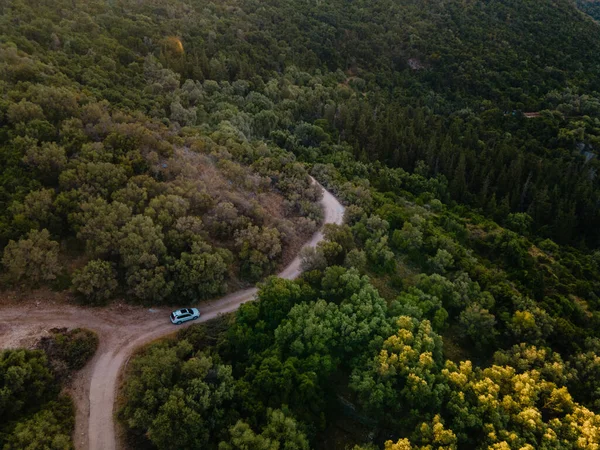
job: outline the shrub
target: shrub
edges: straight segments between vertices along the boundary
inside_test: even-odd
[[[87,362],[92,358],[97,349],[99,341],[97,334],[91,330],[80,328],[69,330],[65,328],[56,328],[49,331],[51,335],[41,339],[38,345],[40,349],[44,350],[51,362],[53,368],[58,370],[57,376],[61,379],[69,374],[64,372],[65,367],[69,371],[78,370],[84,367]]]
[[[85,267],[74,274],[73,281],[73,290],[78,296],[87,303],[96,305],[100,304],[104,304],[114,296],[119,284],[116,279],[116,274],[110,262],[99,260],[92,260]]]
[[[55,279],[61,268],[58,259],[59,244],[51,240],[49,231],[44,229],[40,231],[33,230],[28,233],[27,238],[22,239],[17,242],[11,240],[5,248],[2,263],[6,270],[9,281],[16,283],[28,282],[35,286],[48,281]]]
[[[43,352],[20,349],[8,350],[0,352],[0,431],[6,423],[17,418],[23,414],[27,414],[58,393],[58,387],[48,365],[47,359]]]
[[[60,396],[57,401],[52,401],[45,405],[43,409],[39,411],[30,418],[26,420],[19,422],[12,433],[7,439],[3,449],[7,450],[15,450],[19,449],[38,450],[52,449],[55,450],[69,450],[73,448],[71,440],[71,436],[74,426],[74,409],[72,401],[69,396]]]

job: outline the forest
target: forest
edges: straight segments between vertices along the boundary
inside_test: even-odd
[[[257,299],[218,321],[182,330],[176,337],[150,345],[131,360],[119,399],[118,417],[132,448],[299,449],[592,449],[600,445],[600,159],[600,25],[581,11],[597,18],[596,2],[561,0],[409,0],[302,2],[295,0],[164,0],[9,0],[0,4],[0,288],[7,292],[44,288],[63,293],[69,301],[101,306],[116,300],[148,305],[202,302],[259,282]],[[38,448],[71,448],[72,406],[58,391],[70,365],[51,363],[58,350],[50,344],[37,351],[16,350],[0,353],[0,418],[13,417],[0,431],[3,448],[20,448],[19,439],[39,440]],[[271,277],[321,225],[320,192],[311,175],[347,206],[343,225],[327,225],[320,245],[301,251],[304,275],[293,282]],[[12,387],[15,372],[30,374],[18,386],[36,385],[35,398]],[[55,430],[32,438],[27,430]]]
[[[600,3],[596,0],[577,0],[576,4],[579,9],[592,17],[596,20],[600,20]]]

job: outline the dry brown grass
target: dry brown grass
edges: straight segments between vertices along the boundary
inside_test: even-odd
[[[69,291],[54,291],[47,287],[43,287],[35,290],[23,289],[8,289],[0,291],[0,305],[4,306],[21,305],[26,304],[33,305],[44,304],[57,305],[71,303],[73,302],[73,297]]]
[[[259,195],[258,198],[259,204],[263,207],[267,217],[274,218],[283,218],[284,216],[283,197],[280,195],[273,192],[267,192]]]

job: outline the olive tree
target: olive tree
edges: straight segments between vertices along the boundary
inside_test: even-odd
[[[66,151],[64,147],[60,146],[55,143],[46,142],[39,146],[35,145],[28,148],[22,161],[29,166],[36,169],[42,176],[45,181],[55,181],[61,172],[65,167],[67,163]]]
[[[118,254],[120,250],[120,246],[119,241],[121,237],[121,230],[131,217],[131,208],[121,202],[115,201],[109,204],[103,199],[99,197],[81,205],[81,212],[73,215],[73,225],[78,229],[77,237],[85,243],[87,254],[93,257],[104,257]]]
[[[306,450],[310,449],[308,440],[293,417],[291,417],[281,410],[269,410],[267,414],[268,416],[268,422],[260,434],[256,434],[246,422],[239,420],[234,426],[229,429],[230,434],[230,438],[228,442],[223,441],[219,443],[219,450],[274,450],[278,449],[289,450]]]
[[[116,273],[110,262],[99,260],[94,260],[89,262],[84,268],[75,272],[72,282],[73,284],[73,291],[87,303],[96,304],[102,304],[111,299],[115,294],[118,287],[118,283],[116,279]]]
[[[225,287],[225,280],[227,276],[228,266],[232,258],[231,253],[227,250],[221,249],[214,251],[208,246],[203,246],[198,243],[194,243],[190,252],[184,252],[171,268],[173,275],[176,288],[179,295],[184,299],[193,300],[208,298],[223,292]]]
[[[282,251],[280,234],[277,229],[266,227],[250,226],[243,230],[238,230],[235,234],[235,243],[239,251],[239,256],[242,261],[241,271],[243,276],[254,280],[258,279],[273,269],[276,265],[276,261]]]
[[[11,240],[4,250],[2,263],[6,271],[6,276],[8,280],[14,283],[22,283],[26,282],[33,285],[38,285],[55,279],[61,268],[58,258],[59,250],[59,244],[51,239],[48,230],[44,229],[40,231],[34,229],[28,233],[26,238],[23,238],[18,241]]]

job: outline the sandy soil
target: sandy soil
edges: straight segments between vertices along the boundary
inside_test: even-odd
[[[171,324],[168,315],[173,308],[148,308],[126,305],[114,305],[104,308],[95,308],[66,304],[47,305],[43,302],[25,302],[18,304],[11,304],[0,307],[0,348],[30,347],[52,327],[83,327],[96,331],[100,340],[98,351],[90,363],[76,375],[68,389],[74,399],[77,409],[74,443],[77,449],[101,450],[113,450],[117,448],[113,415],[119,375],[121,369],[135,349],[150,341],[175,332],[178,328]],[[201,304],[201,319],[178,326],[188,326],[192,323],[207,321],[221,314],[236,310],[242,303],[253,300],[256,293],[255,287],[230,294],[217,300]],[[325,214],[325,223],[342,223],[344,208],[329,192],[324,191],[322,202]],[[300,274],[300,260],[297,256],[278,276],[292,280]],[[314,246],[324,237],[319,230],[305,245]]]

